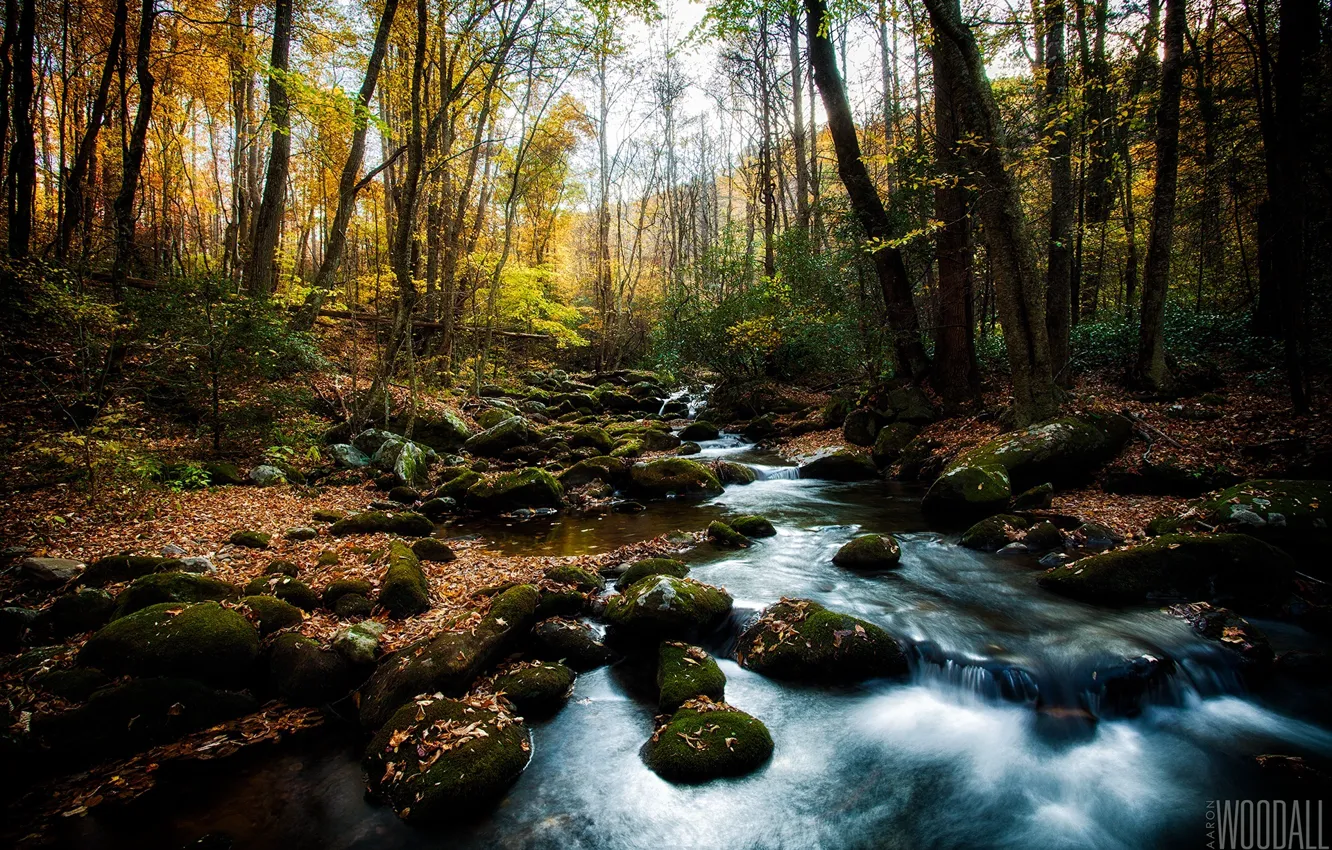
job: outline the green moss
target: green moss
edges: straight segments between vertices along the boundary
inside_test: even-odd
[[[585,671],[610,663],[614,655],[597,636],[592,627],[586,623],[576,620],[553,617],[539,622],[533,629],[532,651],[539,658],[562,661],[577,670]]]
[[[679,437],[683,440],[693,441],[697,442],[715,440],[719,438],[720,432],[718,428],[710,422],[699,420],[689,424],[679,433]]]
[[[574,671],[560,662],[537,661],[519,667],[497,677],[494,683],[496,693],[501,694],[508,700],[525,716],[537,717],[549,715],[563,706],[571,692],[576,678]]]
[[[513,416],[500,422],[493,427],[469,438],[463,445],[463,450],[472,456],[494,458],[513,448],[534,442],[538,436],[527,421],[521,417]]]
[[[135,580],[116,597],[114,620],[152,605],[167,602],[191,603],[212,600],[230,599],[239,596],[239,590],[235,585],[215,579],[191,573],[173,572],[149,575]]]
[[[311,514],[312,520],[322,523],[333,523],[346,517],[346,513],[342,511],[333,509],[317,508]]]
[[[260,636],[265,636],[282,629],[299,625],[305,618],[300,608],[269,595],[249,595],[241,600],[246,609],[252,614],[251,619],[257,621]]]
[[[1207,535],[1164,535],[1144,544],[1098,554],[1056,567],[1042,575],[1038,583],[1050,590],[1085,601],[1109,605],[1126,605],[1151,602],[1164,598],[1176,598],[1188,601],[1221,599],[1240,609],[1261,608],[1285,598],[1294,575],[1294,563],[1286,553],[1243,533]]]
[[[598,456],[581,460],[560,474],[560,481],[564,487],[579,487],[595,481],[600,481],[615,486],[623,485],[628,479],[629,464],[625,459],[602,456]]]
[[[842,546],[832,558],[834,564],[848,569],[863,570],[890,569],[899,563],[901,555],[899,544],[891,534],[867,534],[856,537]]]
[[[297,576],[299,572],[299,565],[292,561],[284,559],[275,559],[266,566],[264,570],[265,575],[276,575],[278,574],[293,577]]]
[[[1019,531],[1027,529],[1030,525],[1029,521],[1019,516],[1008,514],[998,514],[979,521],[964,532],[960,542],[962,546],[981,551],[991,552],[996,551],[1016,539]]]
[[[99,668],[107,673],[140,676],[178,676],[223,684],[244,680],[258,652],[258,634],[240,613],[222,608],[216,601],[188,605],[165,603],[150,606],[113,622],[92,635],[78,654],[79,665]]]
[[[776,530],[770,521],[761,516],[753,515],[745,515],[729,519],[728,523],[734,530],[750,538],[761,538],[775,536]]]
[[[720,482],[724,484],[736,484],[743,485],[752,483],[758,479],[756,471],[744,464],[723,460],[714,462],[713,467]]]
[[[715,545],[724,548],[746,548],[750,545],[748,539],[729,525],[720,521],[711,521],[707,527],[706,532],[707,539]]]
[[[630,459],[640,457],[646,450],[643,440],[635,437],[619,439],[610,453],[610,457],[615,458]]]
[[[544,576],[547,580],[560,584],[572,585],[583,591],[600,591],[605,583],[599,574],[572,564],[562,564],[550,567],[544,572]]]
[[[895,639],[880,627],[855,617],[832,611],[810,600],[784,599],[766,610],[762,617],[741,635],[736,654],[743,666],[773,678],[847,682],[906,673],[906,658]]]
[[[504,513],[521,508],[535,508],[539,507],[560,508],[563,503],[563,488],[551,474],[542,469],[526,468],[519,470],[501,473],[476,483],[467,491],[464,502],[468,508],[484,513],[495,514]]]
[[[430,585],[415,554],[400,540],[390,544],[388,555],[389,564],[382,581],[378,602],[394,617],[409,617],[423,612],[430,607]]]
[[[80,577],[80,583],[88,586],[97,587],[124,581],[130,581],[149,574],[181,569],[182,565],[179,559],[172,559],[150,556],[124,555],[116,555],[102,558],[92,563]]]
[[[754,717],[724,704],[717,705],[701,701],[687,704],[656,730],[643,751],[644,762],[665,779],[683,782],[699,782],[718,777],[743,775],[752,772],[768,761],[773,751],[773,741],[766,727]]]
[[[116,606],[115,601],[106,591],[95,588],[80,588],[73,592],[61,595],[53,601],[47,613],[52,627],[59,638],[99,628],[111,618]]]
[[[799,472],[801,478],[849,482],[874,479],[879,475],[871,460],[863,455],[844,449],[840,449],[831,453],[815,459],[801,466]]]
[[[269,656],[269,676],[272,687],[284,700],[293,705],[319,705],[334,701],[347,693],[351,686],[349,669],[346,660],[338,653],[323,649],[314,640],[296,633],[283,633],[273,641]]]
[[[242,530],[233,533],[229,538],[228,542],[233,545],[246,548],[263,549],[268,548],[271,542],[271,535],[267,533],[253,530]]]
[[[906,422],[892,422],[881,429],[875,439],[871,453],[871,458],[875,465],[882,468],[897,461],[906,447],[919,433],[919,426]]]
[[[724,700],[725,677],[714,658],[698,647],[676,642],[663,642],[659,648],[656,683],[659,691],[658,708],[663,713],[674,713],[684,702],[703,695],[716,703]]]
[[[530,738],[527,728],[507,713],[448,699],[418,701],[399,710],[372,740],[366,752],[364,766],[372,791],[386,797],[402,819],[415,824],[476,817],[479,809],[497,800],[525,768],[530,756]],[[456,730],[469,726],[485,734],[460,734]],[[422,755],[432,760],[427,766],[422,764]]]
[[[723,491],[722,485],[711,471],[699,463],[683,458],[666,458],[635,464],[630,470],[632,486],[639,492],[649,497],[664,497],[672,493],[680,497],[705,498],[720,495]]]
[[[589,607],[589,594],[568,588],[549,590],[542,590],[537,612],[537,618],[542,619],[549,617],[577,617],[584,613]]]
[[[674,638],[690,638],[718,624],[731,610],[732,598],[724,590],[689,579],[665,575],[654,575],[641,579],[608,603],[605,615],[607,622],[636,637],[655,640]]]
[[[456,556],[451,547],[442,540],[432,537],[423,537],[413,543],[411,549],[420,561],[446,563],[456,560]]]
[[[324,549],[317,555],[317,565],[323,567],[334,566],[340,563],[340,556],[337,550],[333,549]]]
[[[630,566],[616,581],[616,589],[622,591],[644,578],[656,575],[667,575],[683,578],[688,574],[689,568],[683,561],[667,558],[648,558],[639,561]]]
[[[357,534],[384,533],[401,535],[407,537],[422,537],[429,536],[435,528],[429,519],[415,512],[403,511],[394,513],[372,510],[352,515],[334,523],[330,532],[336,536],[345,536]]]
[[[968,465],[950,465],[931,486],[921,505],[928,510],[956,510],[964,516],[995,512],[1007,507],[1012,495],[1011,483],[1005,468],[996,464],[972,464]]]
[[[367,580],[350,578],[334,579],[326,585],[320,596],[321,603],[325,608],[332,609],[340,597],[349,594],[358,594],[367,598],[373,593],[373,585]]]
[[[604,429],[591,425],[576,427],[567,437],[569,448],[589,447],[595,449],[602,454],[609,453],[614,447],[615,441]]]

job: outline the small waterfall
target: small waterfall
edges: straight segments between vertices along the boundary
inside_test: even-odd
[[[663,401],[657,414],[664,415],[667,407],[671,404],[683,399],[687,407],[687,419],[694,419],[698,411],[705,403],[707,394],[711,389],[712,385],[706,385],[699,389],[686,387],[673,392]]]
[[[976,695],[985,700],[1020,703],[1034,705],[1040,696],[1040,688],[1032,674],[1022,668],[997,662],[962,660],[950,657],[937,645],[927,641],[908,648],[907,654],[913,678],[923,682],[935,683]]]
[[[800,477],[799,468],[795,466],[787,466],[783,467],[773,466],[762,466],[752,465],[749,467],[756,472],[760,480],[798,480]]]

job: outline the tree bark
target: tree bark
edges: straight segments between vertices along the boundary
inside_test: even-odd
[[[35,130],[33,124],[35,31],[36,27],[36,0],[21,0],[13,46],[13,76],[12,123],[14,139],[10,154],[8,184],[8,253],[12,258],[25,258],[30,252],[36,189],[36,159]]]
[[[1138,350],[1134,373],[1135,381],[1153,390],[1163,390],[1169,379],[1164,346],[1164,317],[1169,285],[1178,169],[1180,108],[1183,67],[1183,40],[1185,0],[1166,0],[1164,45],[1159,102],[1156,117],[1155,182],[1152,211],[1152,227],[1142,284],[1143,296]]]
[[[1074,212],[1074,197],[1071,160],[1071,144],[1072,128],[1069,119],[1065,41],[1066,15],[1063,0],[1044,0],[1045,27],[1045,91],[1046,123],[1051,189],[1046,287],[1047,309],[1046,319],[1052,371],[1057,383],[1066,386],[1072,384],[1068,368],[1072,303],[1072,235]]]
[[[826,0],[804,0],[808,18],[811,66],[823,102],[836,155],[839,173],[856,217],[870,240],[874,265],[887,309],[889,326],[898,374],[917,383],[928,378],[929,362],[922,342],[919,323],[901,251],[885,243],[891,238],[891,228],[887,213],[863,161],[855,124],[843,82],[837,68],[833,45],[827,34]]]
[[[1003,125],[975,38],[962,20],[959,0],[925,0],[937,37],[947,39],[958,49],[966,72],[956,92],[963,127],[980,142],[967,146],[967,159],[981,181],[978,207],[986,233],[987,257],[992,264],[996,287],[996,299],[1010,366],[1014,398],[1012,417],[1016,424],[1023,425],[1053,416],[1059,405],[1051,370],[1045,319],[1045,291],[1038,283],[1034,253],[1015,180],[1006,166]]]
[[[146,149],[147,134],[152,114],[156,82],[151,72],[150,63],[152,35],[157,13],[156,0],[143,0],[136,49],[136,79],[139,90],[139,101],[128,147],[124,153],[122,185],[113,203],[116,248],[113,277],[118,280],[126,275],[135,259],[135,208],[137,191]]]
[[[809,224],[809,175],[806,151],[806,133],[804,117],[803,77],[800,53],[800,37],[801,31],[798,14],[793,9],[788,16],[789,44],[789,59],[791,66],[793,116],[792,135],[795,162],[796,194],[796,213],[797,227],[807,231]]]
[[[288,71],[293,9],[293,0],[275,0],[273,32],[268,85],[269,117],[272,127],[269,159],[261,202],[257,214],[247,277],[247,289],[252,296],[267,297],[276,291],[276,260],[286,202],[287,179],[290,162],[290,117],[286,75]]]

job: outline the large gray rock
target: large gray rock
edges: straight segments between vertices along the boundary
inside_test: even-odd
[[[354,445],[343,443],[328,446],[329,452],[336,464],[340,467],[348,469],[357,469],[366,467],[370,465],[370,457]]]
[[[20,571],[23,578],[34,583],[49,586],[63,585],[79,577],[87,567],[83,562],[69,559],[41,557],[27,557],[20,562]]]

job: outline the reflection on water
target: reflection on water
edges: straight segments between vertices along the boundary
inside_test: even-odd
[[[878,623],[911,642],[909,679],[837,689],[779,685],[722,658],[728,700],[767,722],[777,746],[772,762],[754,775],[693,786],[668,784],[643,767],[637,752],[651,731],[653,711],[631,666],[597,670],[579,677],[571,703],[556,717],[535,725],[533,761],[501,805],[474,824],[423,830],[406,827],[388,809],[365,802],[355,748],[332,744],[270,756],[220,777],[180,789],[147,820],[90,819],[70,824],[70,842],[90,847],[173,847],[211,831],[225,832],[246,848],[677,848],[1134,848],[1202,845],[1205,800],[1258,794],[1252,755],[1269,751],[1332,757],[1332,732],[1246,694],[1227,657],[1176,620],[1154,610],[1118,611],[1094,608],[1041,591],[1032,563],[964,550],[928,529],[918,512],[918,494],[875,483],[847,484],[769,477],[705,503],[662,502],[641,515],[520,523],[479,529],[504,551],[560,554],[602,550],[676,528],[698,529],[715,516],[762,512],[779,533],[740,552],[718,552],[706,544],[689,555],[695,577],[728,588],[738,612],[707,644],[724,654],[747,618],[781,596],[805,596]],[[899,570],[867,576],[840,570],[829,559],[841,544],[865,531],[898,533],[904,555]],[[771,466],[776,463],[722,439],[704,450]]]

